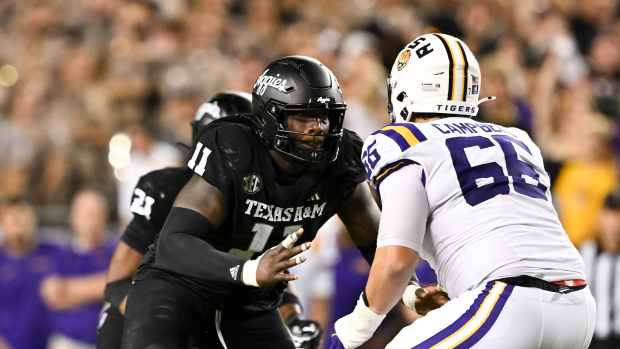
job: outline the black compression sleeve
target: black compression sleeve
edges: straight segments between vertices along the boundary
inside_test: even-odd
[[[370,266],[371,265],[372,265],[373,260],[376,249],[376,244],[371,245],[373,246],[357,246],[358,249],[361,253]]]
[[[105,288],[104,295],[104,299],[109,302],[116,307],[120,309],[120,305],[128,293],[129,288],[131,284],[131,277],[127,277],[119,280],[108,283]]]
[[[287,290],[283,291],[283,296],[281,306],[284,305],[291,304],[298,305],[303,312],[303,307],[298,297],[293,293]]]
[[[145,255],[148,250],[149,245],[154,242],[156,235],[160,228],[151,226],[145,218],[141,217],[134,217],[127,226],[120,239],[133,249]]]
[[[221,287],[231,287],[243,285],[240,280],[244,259],[218,250],[201,238],[207,234],[214,233],[214,229],[207,218],[193,210],[179,207],[173,207],[161,231],[158,243],[155,267],[171,271],[175,273],[192,277],[216,284]]]

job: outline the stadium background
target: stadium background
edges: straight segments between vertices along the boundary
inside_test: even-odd
[[[274,58],[295,53],[316,57],[332,69],[340,81],[349,107],[345,125],[364,136],[387,121],[385,78],[400,48],[419,34],[436,30],[463,38],[480,60],[483,76],[481,96],[494,95],[497,101],[483,104],[479,119],[524,128],[540,146],[552,177],[555,205],[573,242],[579,247],[597,245],[615,259],[618,255],[620,235],[618,207],[607,196],[616,189],[618,174],[620,100],[620,8],[618,0],[548,0],[410,1],[374,0],[307,1],[285,0],[110,0],[70,1],[5,0],[0,2],[0,198],[4,202],[23,197],[36,207],[38,240],[51,241],[70,247],[77,238],[69,218],[77,214],[88,220],[95,212],[70,208],[74,196],[88,188],[102,192],[110,209],[99,225],[106,235],[92,237],[92,248],[116,238],[131,215],[128,208],[136,178],[148,171],[183,162],[183,149],[174,144],[190,142],[190,123],[199,104],[215,92],[228,89],[248,91],[264,65]],[[307,270],[319,276],[298,287],[309,305],[308,314],[327,321],[336,308],[344,308],[359,292],[367,268],[350,247],[336,222],[326,227],[314,263],[308,263]],[[610,316],[612,324],[595,335],[612,341],[620,338],[620,324],[614,327],[614,301],[604,301],[599,311]],[[600,243],[599,232],[608,229],[611,243]],[[0,306],[0,319],[10,319],[15,315]],[[3,278],[0,264],[0,287],[11,287],[10,278]],[[36,300],[24,296],[15,302],[32,303]]]

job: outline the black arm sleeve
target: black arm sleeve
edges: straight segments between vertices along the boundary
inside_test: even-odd
[[[298,297],[293,293],[290,291],[286,290],[283,292],[283,296],[281,306],[284,305],[291,304],[298,305],[302,310],[303,312],[303,307]]]
[[[178,193],[187,182],[191,176],[191,172],[184,167],[170,167],[150,172],[140,178],[134,190],[130,205],[130,209],[133,213],[133,217],[123,233],[121,240],[133,249],[145,255],[151,244],[155,242],[169,212]]]
[[[193,210],[179,207],[173,207],[160,234],[156,256],[155,267],[208,282],[216,288],[221,290],[244,286],[240,280],[244,259],[218,250],[201,237],[215,230],[205,217]]]
[[[349,167],[350,169],[349,176],[354,185],[352,185],[347,197],[350,197],[358,184],[364,182],[366,178],[365,175],[365,171],[361,160],[361,156],[363,144],[363,140],[354,132],[349,132],[348,135],[350,139],[350,152],[352,155],[350,158],[350,163]],[[355,244],[367,262],[371,265],[373,260],[376,249],[376,241],[363,245]]]
[[[360,251],[362,255],[368,263],[369,265],[373,265],[372,264],[376,250],[376,244],[374,244],[370,246],[357,246],[358,250]]]
[[[116,307],[119,308],[124,299],[127,295],[131,284],[131,277],[127,277],[122,279],[111,282],[106,285],[104,293],[104,299],[109,302]]]
[[[126,228],[120,239],[133,249],[145,255],[148,250],[149,245],[154,242],[158,229],[153,227],[145,218],[134,216]]]

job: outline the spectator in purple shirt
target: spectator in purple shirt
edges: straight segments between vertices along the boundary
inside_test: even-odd
[[[0,348],[7,347],[13,349],[45,349],[49,334],[49,324],[47,320],[47,310],[38,292],[42,278],[49,274],[54,268],[55,256],[58,252],[58,248],[52,245],[40,243],[36,240],[37,219],[33,208],[28,202],[21,200],[13,200],[2,205],[1,211],[2,243],[0,247]]]
[[[94,348],[96,341],[96,331],[98,319],[105,283],[105,273],[114,249],[114,243],[107,238],[107,228],[108,206],[106,198],[99,192],[88,189],[77,193],[72,203],[70,217],[72,232],[72,239],[70,245],[59,254],[57,260],[57,268],[54,275],[44,280],[41,289],[41,293],[51,311],[50,317],[52,334],[49,345],[49,349],[59,349]]]

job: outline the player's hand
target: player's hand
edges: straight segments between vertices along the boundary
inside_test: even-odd
[[[44,301],[49,308],[55,310],[60,310],[65,309],[69,307],[67,300],[67,284],[64,279],[54,276],[49,276],[42,281],[40,288],[40,293]]]
[[[413,310],[419,315],[424,316],[429,312],[442,306],[447,303],[450,299],[446,291],[437,285],[430,285],[422,287],[417,284],[412,282],[411,284],[407,286],[402,298],[404,304],[408,307]]]
[[[298,279],[298,276],[289,273],[288,269],[302,263],[307,259],[299,254],[307,250],[311,247],[311,242],[307,242],[298,246],[294,246],[295,243],[303,233],[303,228],[301,228],[289,235],[278,245],[268,250],[255,260],[247,261],[244,265],[242,275],[242,280],[244,284],[260,287],[273,285],[285,281],[292,281]]]
[[[314,349],[318,348],[320,342],[322,331],[318,322],[311,320],[304,320],[296,318],[287,325],[290,332],[296,349]]]
[[[348,349],[352,349],[360,347],[371,338],[385,317],[385,314],[377,314],[364,304],[363,295],[360,295],[353,312],[337,320],[334,325],[335,335],[328,339],[328,348],[333,349],[339,348]]]

